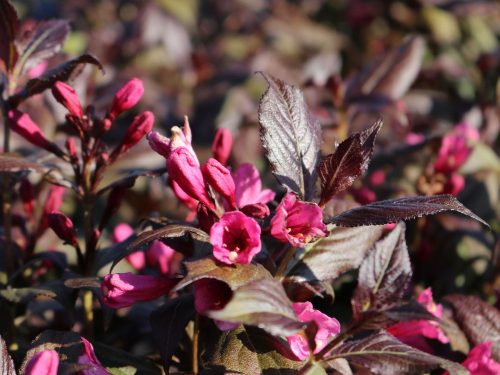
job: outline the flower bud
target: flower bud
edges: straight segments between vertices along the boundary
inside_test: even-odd
[[[203,167],[202,170],[203,175],[208,184],[214,188],[223,198],[227,200],[231,207],[231,208],[235,208],[235,185],[232,177],[230,171],[226,168],[218,161],[216,159],[210,158]]]
[[[153,300],[158,298],[168,292],[174,287],[178,280],[174,279],[161,278],[147,275],[137,275],[130,273],[118,273],[116,274],[109,274],[105,276],[101,285],[101,289],[103,293],[103,302],[108,306],[115,309],[130,306],[136,302]]]
[[[153,113],[149,112],[144,112],[139,115],[135,117],[132,123],[128,128],[121,142],[110,155],[110,160],[113,161],[121,154],[125,153],[132,147],[140,141],[144,136],[150,132],[153,127],[154,121],[154,117]]]
[[[57,235],[61,239],[72,246],[76,246],[77,240],[76,233],[72,221],[67,216],[60,212],[54,211],[48,215],[48,222],[49,226]]]
[[[12,130],[20,135],[34,145],[44,149],[60,157],[64,156],[64,152],[54,143],[49,141],[45,136],[37,124],[32,120],[28,114],[23,113],[16,109],[8,111],[8,117],[11,122]]]
[[[28,179],[22,179],[20,183],[19,189],[19,193],[23,206],[25,212],[30,219],[33,216],[34,210],[34,193],[32,184],[30,183]]]
[[[75,138],[71,137],[68,137],[65,143],[66,148],[69,154],[72,159],[77,159],[78,157],[77,148]]]
[[[76,117],[81,118],[83,117],[83,110],[77,94],[75,90],[70,86],[63,82],[59,81],[55,83],[52,89],[52,93],[57,101],[61,104],[68,110],[70,114]]]
[[[26,375],[57,375],[58,371],[59,363],[59,359],[58,355],[56,351],[51,349],[46,349],[36,354],[27,362],[24,373]]]
[[[232,135],[229,130],[224,128],[220,128],[216,132],[212,146],[212,151],[214,158],[220,162],[221,164],[226,165],[230,155],[232,147],[233,141]]]
[[[134,78],[129,81],[116,92],[112,105],[112,108],[110,112],[110,117],[114,118],[123,112],[135,106],[142,97],[144,92],[143,82],[138,78]]]

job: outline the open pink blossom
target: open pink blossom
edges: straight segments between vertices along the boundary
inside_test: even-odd
[[[232,134],[229,130],[224,128],[221,128],[217,130],[214,138],[212,146],[212,151],[214,158],[218,161],[223,165],[226,165],[230,155],[233,142]]]
[[[322,209],[315,203],[299,201],[295,193],[287,193],[277,207],[275,216],[271,219],[271,233],[274,237],[283,242],[288,242],[292,245],[298,247],[302,247],[309,242],[326,235],[327,227],[322,221]]]
[[[68,110],[70,114],[76,117],[81,118],[83,117],[83,110],[80,101],[76,92],[74,88],[63,82],[59,81],[55,83],[52,89],[52,93],[56,100],[61,104]]]
[[[79,356],[78,361],[79,364],[88,365],[89,367],[84,369],[80,371],[80,374],[85,375],[112,375],[101,363],[96,356],[93,347],[91,343],[83,337],[81,337],[82,343],[83,341],[84,350],[83,354]]]
[[[299,321],[304,322],[314,321],[318,327],[315,337],[316,348],[314,353],[320,352],[327,344],[329,340],[340,332],[340,324],[337,319],[328,316],[319,311],[314,309],[311,303],[307,301],[305,302],[297,302],[292,305],[292,307]],[[286,337],[292,351],[300,360],[304,360],[310,356],[309,348],[306,337],[303,333],[299,333],[292,336]]]
[[[25,368],[24,375],[57,375],[58,371],[59,363],[59,359],[58,355],[56,351],[51,349],[46,349],[34,355],[28,362]]]
[[[178,280],[145,275],[138,275],[130,273],[119,273],[115,274],[107,274],[102,282],[101,287],[103,294],[103,301],[106,305],[115,309],[130,306],[137,302],[156,299],[170,291],[174,287]]]
[[[221,217],[219,221],[212,226],[210,233],[210,241],[213,246],[213,254],[216,259],[226,264],[242,263],[246,264],[250,263],[253,258],[261,249],[261,238],[260,240],[261,229],[257,222],[238,211],[227,212]]]
[[[265,204],[274,199],[275,193],[269,189],[262,190],[262,184],[259,173],[255,166],[249,163],[242,163],[236,170],[233,175],[235,186],[235,200],[237,207],[241,209],[245,206],[260,203]]]
[[[483,342],[472,349],[469,353],[466,359],[462,364],[469,371],[471,375],[496,375],[500,374],[500,363],[494,360],[492,357],[491,348],[492,350],[492,342]]]
[[[129,81],[116,92],[112,105],[112,108],[110,112],[110,117],[113,118],[117,117],[119,114],[135,106],[142,97],[144,92],[144,88],[143,84],[141,80],[137,78],[134,78]]]
[[[120,223],[114,227],[112,238],[113,242],[117,244],[125,241],[135,233],[132,227],[125,223]],[[134,269],[139,270],[143,269],[146,265],[146,259],[145,255],[143,251],[137,251],[130,254],[125,257],[126,260]]]
[[[437,340],[442,343],[448,343],[449,340],[439,326],[439,323],[435,321],[423,320],[416,320],[412,321],[407,321],[399,322],[388,327],[387,326],[387,331],[396,337],[405,344],[426,352],[432,353],[432,349],[426,341],[426,339],[432,339]],[[419,294],[417,301],[423,305],[429,312],[438,318],[442,317],[443,311],[442,305],[437,304],[433,301],[431,288],[428,288]]]

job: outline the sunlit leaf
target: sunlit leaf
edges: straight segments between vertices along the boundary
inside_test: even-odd
[[[0,375],[15,375],[16,373],[13,361],[9,354],[6,342],[5,342],[1,336],[0,337]]]
[[[14,42],[18,29],[18,25],[19,23],[17,13],[11,2],[8,0],[0,0],[0,69],[6,71],[10,71],[17,60],[18,54]]]
[[[259,120],[261,127],[261,140],[274,174],[280,183],[301,196],[304,200],[310,200],[314,197],[321,138],[321,130],[319,122],[309,113],[302,93],[299,89],[273,77],[263,74],[269,85],[268,89],[261,99],[259,109]]]

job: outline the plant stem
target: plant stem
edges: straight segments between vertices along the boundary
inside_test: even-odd
[[[192,344],[192,370],[193,374],[198,374],[199,370],[198,359],[199,334],[199,315],[197,314],[195,315],[193,331]]]
[[[275,278],[281,281],[284,277],[288,267],[288,265],[290,261],[293,257],[295,255],[296,249],[295,247],[292,247],[288,248],[286,253],[280,263],[277,271],[275,275]]]
[[[82,297],[83,310],[84,314],[83,328],[83,332],[86,338],[91,339],[93,338],[93,294],[91,290],[83,290]]]

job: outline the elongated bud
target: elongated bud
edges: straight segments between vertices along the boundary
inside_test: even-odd
[[[65,143],[66,148],[68,152],[68,153],[72,159],[76,159],[78,158],[77,149],[75,138],[71,137],[68,137]]]
[[[61,157],[65,154],[57,145],[47,139],[37,124],[32,120],[28,114],[19,111],[15,109],[8,111],[8,117],[11,122],[12,130],[20,135],[33,145],[37,146],[57,155],[57,156]]]
[[[67,216],[60,212],[55,211],[48,215],[48,222],[49,226],[57,235],[61,239],[72,246],[76,246],[77,240],[76,233],[72,221]]]
[[[48,228],[48,215],[54,211],[59,211],[62,204],[63,198],[65,191],[65,187],[57,186],[58,185],[53,185],[50,190],[43,209],[42,215],[41,222],[39,226],[37,234],[40,235]]]
[[[174,150],[167,161],[167,168],[170,178],[177,183],[180,188],[189,196],[201,202],[211,209],[215,209],[214,203],[208,195],[202,174],[197,162],[186,148],[181,147]]]
[[[81,118],[83,117],[83,110],[77,94],[75,90],[70,86],[63,82],[59,81],[55,83],[52,89],[52,93],[57,101],[61,104],[68,110],[70,114],[76,117]]]
[[[27,375],[57,375],[59,364],[59,359],[58,355],[56,351],[51,349],[46,349],[34,355],[28,362],[26,366],[24,374]]]
[[[119,273],[115,274],[109,274],[105,276],[101,285],[101,289],[103,293],[103,302],[108,306],[114,308],[120,308],[130,306],[136,302],[145,301],[156,299],[170,291],[174,287],[178,280],[174,279],[161,278],[148,275],[137,275],[130,273]]]
[[[235,208],[235,185],[232,177],[230,171],[226,168],[218,161],[216,159],[210,158],[203,167],[202,170],[203,175],[208,184],[210,184],[222,197],[228,201],[232,208]]]
[[[111,118],[115,118],[121,113],[135,106],[142,97],[144,92],[143,82],[138,78],[134,78],[129,81],[121,88],[115,94],[110,115]]]
[[[19,193],[23,206],[25,212],[30,219],[33,216],[34,208],[34,193],[32,184],[30,183],[28,179],[22,179],[20,183],[19,189]]]
[[[229,130],[224,128],[221,128],[217,130],[212,146],[212,151],[214,158],[220,162],[221,164],[226,165],[228,160],[231,153],[232,146],[233,142],[232,134]]]
[[[148,111],[142,113],[135,117],[132,123],[128,128],[121,142],[110,155],[110,160],[113,161],[121,154],[125,153],[132,147],[138,143],[142,138],[152,130],[154,123],[155,119],[153,113]]]

